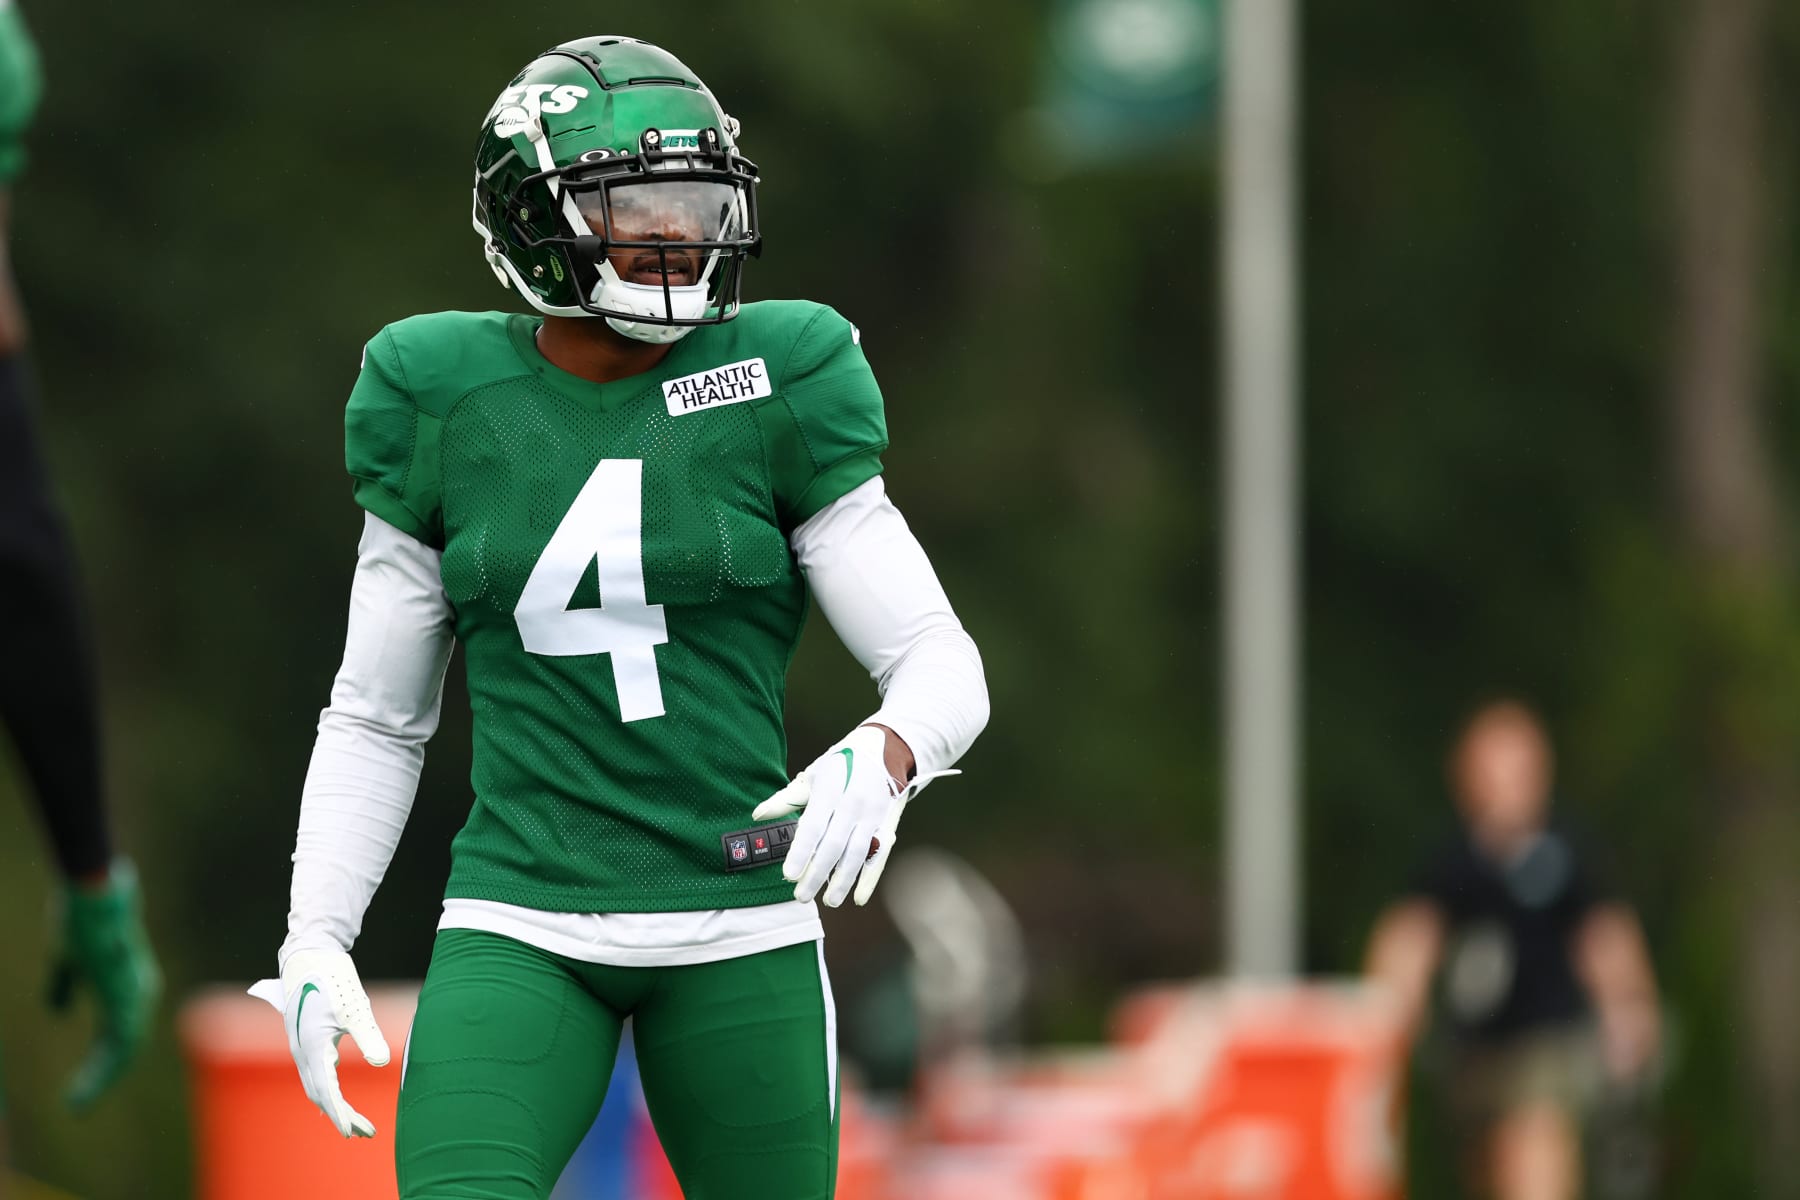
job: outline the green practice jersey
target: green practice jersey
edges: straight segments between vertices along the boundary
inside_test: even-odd
[[[443,552],[442,576],[464,652],[474,723],[472,815],[455,840],[447,895],[568,912],[680,911],[773,903],[793,894],[776,869],[725,872],[719,835],[748,825],[751,809],[785,783],[784,677],[806,613],[806,591],[787,542],[793,527],[878,472],[886,438],[881,398],[852,326],[830,308],[800,301],[747,304],[733,322],[696,328],[650,373],[600,385],[549,364],[534,344],[540,318],[500,313],[438,313],[388,325],[368,345],[347,413],[347,462],[361,506]]]

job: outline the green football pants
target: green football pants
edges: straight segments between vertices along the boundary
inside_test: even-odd
[[[544,1200],[598,1114],[628,1015],[650,1115],[687,1200],[828,1200],[833,1195],[837,1155],[835,1022],[820,944],[813,942],[706,964],[641,969],[599,965],[566,958],[496,934],[448,929],[438,935],[407,1047],[395,1135],[397,1175],[401,1200]]]

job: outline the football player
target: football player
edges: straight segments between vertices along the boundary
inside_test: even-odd
[[[303,789],[281,976],[254,989],[281,1010],[306,1091],[346,1137],[376,1132],[340,1093],[335,1045],[348,1032],[371,1063],[390,1058],[349,954],[409,812],[453,642],[462,642],[474,720],[473,810],[456,839],[439,931],[403,1063],[395,1150],[401,1197],[545,1197],[596,1115],[625,1018],[631,1018],[650,1114],[687,1197],[792,1200],[833,1194],[838,1107],[835,1021],[814,900],[866,902],[892,849],[903,805],[962,756],[988,718],[983,668],[917,541],[883,490],[884,406],[854,325],[823,304],[739,300],[744,263],[759,250],[755,166],[740,153],[738,126],[694,73],[667,51],[627,37],[589,37],[547,50],[513,79],[485,114],[476,155],[472,214],[488,264],[536,313],[435,313],[390,324],[369,341],[347,411],[347,462],[364,519],[345,650]],[[785,779],[784,685],[810,597],[878,685],[880,706],[790,782]]]
[[[61,879],[58,930],[49,995],[55,1008],[67,1009],[79,989],[91,990],[99,1012],[97,1041],[67,1087],[64,1098],[78,1111],[91,1105],[122,1074],[142,1044],[160,987],[160,975],[143,929],[134,873],[128,861],[114,858],[102,786],[98,707],[74,559],[39,450],[25,359],[27,328],[6,252],[10,223],[11,186],[24,165],[23,137],[37,106],[41,83],[37,50],[16,5],[0,0],[0,718],[11,738],[45,822]]]

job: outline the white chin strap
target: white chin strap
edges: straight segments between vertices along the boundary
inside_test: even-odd
[[[683,320],[697,320],[706,314],[708,285],[704,278],[697,284],[667,287],[668,303],[665,309],[664,288],[657,285],[634,284],[621,280],[611,261],[603,261],[598,268],[599,280],[590,294],[589,301],[594,307],[611,312],[636,314],[649,318],[672,317]],[[623,336],[650,344],[669,344],[686,335],[694,326],[664,324],[653,321],[639,321],[620,316],[607,316],[608,325]]]

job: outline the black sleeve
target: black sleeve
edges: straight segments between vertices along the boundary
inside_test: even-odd
[[[63,521],[52,500],[27,403],[25,372],[17,356],[0,358],[0,718],[12,740],[42,814],[62,873],[72,877],[105,869],[112,854],[102,796],[98,708],[84,612],[72,550]]]

